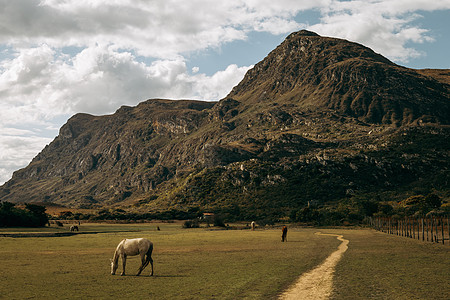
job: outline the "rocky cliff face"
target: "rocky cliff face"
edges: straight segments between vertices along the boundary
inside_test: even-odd
[[[246,74],[244,78],[228,96],[238,100],[255,103],[262,101],[273,101],[291,103],[314,110],[326,108],[372,123],[406,125],[420,120],[450,124],[450,110],[448,85],[431,77],[422,75],[433,75],[432,73],[420,72],[398,66],[364,46],[339,39],[321,37],[314,33],[306,31],[301,31],[289,35],[286,40]]]
[[[188,209],[194,207],[229,210],[262,215],[268,213],[280,215],[282,211],[301,207],[312,201],[323,203],[336,202],[357,195],[395,199],[421,189],[433,190],[448,198],[449,140],[450,131],[449,70],[413,70],[398,66],[364,46],[338,39],[322,37],[305,30],[292,34],[278,47],[246,74],[241,83],[234,88],[226,98],[218,102],[149,100],[134,107],[122,107],[115,114],[106,116],[75,115],[61,128],[60,133],[27,167],[14,173],[14,177],[0,188],[0,201],[53,202],[75,207],[101,207],[116,206],[138,210]]]

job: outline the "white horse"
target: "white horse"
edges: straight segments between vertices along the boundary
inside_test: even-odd
[[[125,275],[125,271],[126,261],[127,256],[131,256],[140,255],[141,259],[141,265],[138,271],[137,276],[141,273],[148,264],[151,263],[152,270],[150,275],[153,276],[153,261],[151,256],[153,249],[153,243],[146,239],[142,238],[136,238],[134,239],[125,239],[121,241],[118,245],[116,249],[112,260],[111,261],[111,274],[114,275],[118,267],[118,261],[120,256],[122,258],[123,266],[122,276]]]
[[[252,221],[251,224],[251,230],[254,231],[255,229],[255,227],[256,225],[254,221]]]

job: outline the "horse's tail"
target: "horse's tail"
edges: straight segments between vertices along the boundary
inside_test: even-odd
[[[153,266],[153,260],[151,256],[152,255],[153,247],[153,243],[149,241],[149,247],[146,254],[146,261],[142,268],[145,268],[150,262],[151,264],[151,275],[149,276],[153,276],[153,271],[154,273]]]
[[[154,243],[150,242],[149,248],[146,254],[148,256],[146,257],[151,257],[153,249],[153,244]]]

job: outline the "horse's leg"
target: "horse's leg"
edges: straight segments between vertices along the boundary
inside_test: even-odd
[[[146,263],[145,254],[140,254],[141,258],[141,265],[136,276],[139,276],[146,266]]]
[[[149,256],[147,256],[148,261],[151,263],[151,275],[149,276],[153,276],[153,260],[150,254]],[[148,262],[147,263],[148,265]]]
[[[147,267],[150,262],[151,264],[152,269],[151,274],[150,276],[153,276],[153,258],[152,260],[151,256],[147,255],[146,260],[145,258],[145,262],[143,261],[141,268],[140,267],[138,275]]]
[[[123,269],[123,270],[121,274],[121,276],[124,276],[125,274],[126,260],[127,256],[124,254],[122,255]]]
[[[143,265],[143,269],[144,269],[148,266],[149,262],[148,255],[147,257],[144,264]]]

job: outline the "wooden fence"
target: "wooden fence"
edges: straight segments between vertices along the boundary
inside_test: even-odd
[[[450,216],[429,216],[425,217],[407,217],[403,218],[381,217],[369,217],[367,220],[369,225],[376,230],[390,234],[416,239],[424,241],[446,244],[450,245]]]

